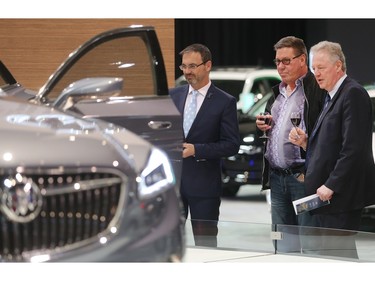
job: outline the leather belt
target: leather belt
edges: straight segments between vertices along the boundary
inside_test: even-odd
[[[299,174],[303,172],[303,167],[298,167],[300,168],[284,168],[286,169],[278,168],[271,168],[271,170],[275,173],[279,175],[289,176],[290,175]]]

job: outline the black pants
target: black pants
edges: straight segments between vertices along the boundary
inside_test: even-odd
[[[333,256],[358,259],[358,255],[355,240],[356,231],[359,231],[362,210],[355,210],[347,212],[334,214],[314,214],[313,216],[316,221],[319,228],[314,230],[318,243],[314,250],[316,250],[319,255]]]
[[[217,247],[218,224],[219,216],[219,210],[221,202],[221,197],[198,197],[184,196],[182,195],[181,197],[183,204],[185,214],[185,218],[187,218],[189,210],[190,212],[191,221],[195,244],[197,246]]]

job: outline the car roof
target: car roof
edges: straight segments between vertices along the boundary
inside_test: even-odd
[[[276,69],[271,69],[251,67],[217,67],[212,69],[210,73],[210,77],[211,79],[234,80],[245,80],[250,77],[256,77],[260,76],[262,77],[267,76],[279,78],[280,77]]]
[[[365,84],[363,85],[366,90],[372,98],[375,97],[375,83],[371,83],[373,84]]]
[[[375,98],[375,88],[373,89],[368,90],[368,92],[371,98]]]
[[[210,73],[210,79],[215,80],[234,80],[245,81],[250,78],[255,79],[259,77],[273,77],[281,80],[281,79],[276,69],[256,67],[227,67],[221,66],[223,67],[213,67]],[[177,86],[182,83],[186,83],[185,80],[184,75],[182,75],[175,80]]]

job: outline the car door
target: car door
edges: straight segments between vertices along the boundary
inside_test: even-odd
[[[180,177],[182,150],[182,123],[180,114],[168,94],[168,88],[164,61],[154,27],[135,27],[133,28],[122,28],[108,31],[96,36],[82,45],[70,54],[68,58],[49,79],[36,96],[36,101],[50,106],[58,107],[66,111],[81,115],[87,118],[98,118],[125,127],[166,151],[174,167],[177,181]]]

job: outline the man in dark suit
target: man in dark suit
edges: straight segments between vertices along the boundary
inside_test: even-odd
[[[210,82],[209,75],[212,65],[211,51],[203,44],[193,44],[181,51],[182,61],[180,68],[183,72],[188,84],[170,90],[170,94],[176,106],[183,116],[184,128],[183,159],[181,185],[181,196],[186,218],[189,211],[196,245],[216,247],[218,229],[217,225],[219,218],[219,209],[221,202],[221,158],[236,155],[239,149],[240,140],[237,116],[236,99],[232,96],[216,87]],[[194,95],[196,96],[195,104],[192,110],[190,106]],[[186,124],[188,120],[192,121],[191,128]]]
[[[307,195],[316,194],[324,201],[330,200],[330,204],[312,211],[317,227],[334,229],[359,230],[362,211],[364,207],[375,203],[375,182],[374,178],[375,170],[372,148],[372,107],[369,95],[363,87],[347,75],[345,57],[339,44],[326,41],[322,41],[311,48],[312,60],[312,67],[317,81],[320,87],[328,92],[327,104],[321,114],[307,143],[307,153],[305,182]],[[322,244],[320,249],[322,254],[355,258],[357,254],[353,232],[340,232],[331,230],[319,232],[322,237]],[[290,134],[290,142],[299,144],[306,139],[301,130],[298,131],[299,139],[293,129]]]

